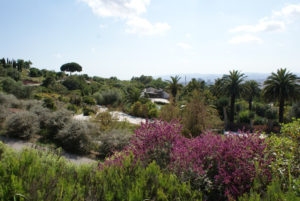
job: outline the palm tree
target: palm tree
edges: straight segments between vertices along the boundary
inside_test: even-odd
[[[222,81],[223,85],[220,87],[221,93],[225,95],[230,96],[230,113],[229,118],[231,126],[232,125],[234,121],[234,114],[235,102],[236,98],[238,98],[243,90],[243,87],[242,82],[244,81],[245,75],[242,73],[236,70],[233,70],[229,72],[229,75],[223,75]]]
[[[256,81],[252,80],[251,80],[244,82],[244,91],[243,95],[248,102],[249,106],[249,111],[253,110],[252,109],[252,102],[254,98],[254,97],[258,97],[260,95],[260,91],[261,91],[259,87],[259,85]]]
[[[171,76],[171,80],[166,81],[170,84],[169,85],[168,87],[171,92],[171,93],[174,98],[175,99],[179,90],[179,88],[180,90],[182,86],[183,85],[179,84],[179,80],[181,79],[180,77],[176,75],[175,77]]]
[[[277,73],[272,73],[267,79],[264,83],[264,85],[263,94],[267,101],[278,101],[279,103],[279,122],[281,123],[283,122],[283,118],[285,101],[290,100],[295,100],[299,97],[300,91],[300,85],[298,84],[300,80],[296,75],[291,73],[285,68],[283,70],[282,68],[277,70]]]

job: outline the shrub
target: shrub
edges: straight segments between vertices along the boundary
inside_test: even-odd
[[[290,123],[284,124],[281,125],[281,129],[280,131],[281,135],[285,136],[292,140],[295,144],[294,148],[295,150],[295,161],[297,165],[298,163],[298,177],[300,173],[300,119],[292,119],[294,120]]]
[[[268,108],[268,106],[264,104],[258,103],[257,102],[254,106],[254,111],[255,109],[256,114],[262,117],[265,117],[265,113]]]
[[[48,76],[43,80],[42,85],[42,86],[47,87],[51,87],[49,86],[55,85],[56,81],[54,76]]]
[[[30,200],[34,201],[47,200],[101,200],[105,201],[122,200],[157,200],[161,201],[174,200],[188,201],[193,200],[201,200],[201,194],[197,191],[191,190],[190,184],[181,183],[176,176],[168,173],[163,173],[157,165],[153,163],[146,167],[139,163],[134,163],[132,157],[128,157],[124,158],[124,167],[116,166],[104,167],[100,170],[93,165],[81,165],[75,166],[63,158],[51,152],[27,149],[17,153],[9,149],[0,142],[0,201],[13,200]]]
[[[92,114],[96,114],[96,110],[90,107],[86,106],[83,108],[83,114],[84,116],[88,116]]]
[[[146,118],[154,118],[158,117],[158,111],[155,104],[149,101],[145,102],[147,103],[142,103],[139,101],[137,101],[131,106],[130,113],[131,114],[134,116]]]
[[[182,118],[183,128],[183,133],[186,135],[198,136],[199,135],[203,132],[209,129],[214,128],[220,128],[222,123],[216,110],[209,105],[206,101],[206,100],[205,96],[197,91],[194,91],[190,101],[187,103],[185,108],[184,109]]]
[[[4,125],[6,132],[5,132],[7,136],[20,138],[25,139],[29,139],[32,135],[37,133],[39,129],[38,121],[38,117],[34,114],[30,112],[24,111],[25,112],[20,112],[12,114],[7,118],[4,124]]]
[[[75,93],[73,93],[72,95],[71,93],[70,102],[70,103],[75,105],[80,106],[82,102],[82,97],[79,95]]]
[[[245,110],[239,113],[239,118],[241,123],[245,123],[249,124],[251,119],[255,118],[254,117],[254,113],[248,110]]]
[[[0,126],[1,128],[2,124],[10,114],[12,114],[11,110],[10,112],[8,108],[2,105],[0,105]]]
[[[18,98],[27,98],[31,97],[32,91],[32,87],[28,86],[24,86],[19,82],[17,82],[9,78],[7,78],[2,81],[2,88],[4,92],[10,93],[14,95]]]
[[[99,147],[99,152],[101,156],[101,158],[104,158],[111,155],[115,152],[117,152],[122,151],[125,147],[129,145],[130,137],[131,139],[132,134],[130,131],[126,130],[110,130],[112,131],[108,131],[100,135],[98,139],[101,143]]]
[[[245,194],[238,199],[240,201],[266,201],[299,201],[300,197],[296,190],[292,190],[294,189],[290,188],[287,190],[282,188],[282,184],[279,179],[275,177],[272,181],[267,187],[265,192],[256,192],[258,191],[254,186],[250,191],[250,192],[251,193]]]
[[[6,75],[10,77],[16,81],[19,81],[21,77],[21,73],[17,70],[13,68],[8,68],[6,71]]]
[[[181,126],[174,122],[169,123],[163,122],[150,123],[142,124],[140,128],[136,130],[136,134],[131,141],[132,147],[129,148],[137,158],[145,164],[150,164],[154,159],[160,167],[164,169],[166,168],[176,174],[183,181],[190,181],[193,189],[199,189],[204,193],[208,200],[223,200],[231,197],[236,198],[249,190],[254,179],[257,176],[256,163],[260,172],[259,176],[270,178],[270,173],[269,169],[270,159],[267,157],[265,141],[257,135],[225,136],[206,134],[196,138],[189,139],[181,136]]]
[[[0,104],[8,108],[10,107],[14,108],[18,108],[21,104],[19,100],[13,95],[9,94],[8,95],[6,94],[0,93]]]
[[[74,153],[82,154],[87,153],[90,151],[91,147],[91,141],[89,135],[90,130],[87,125],[86,123],[79,121],[72,120],[61,130],[58,133],[55,137],[55,138],[59,144],[63,148],[67,151]]]
[[[161,120],[169,122],[175,119],[180,119],[180,110],[178,106],[172,103],[173,104],[168,104],[163,106],[161,109],[160,114],[159,112],[159,117]]]
[[[68,124],[72,117],[70,112],[68,110],[62,109],[52,113],[51,112],[45,124],[46,134],[48,136],[44,136],[52,140],[54,139],[58,132],[64,128],[66,124]]]
[[[300,118],[300,100],[299,102],[293,103],[288,115],[290,120],[292,120],[292,118]]]
[[[100,129],[103,131],[107,130],[112,127],[113,122],[116,121],[109,112],[102,112],[98,114],[97,115],[95,119],[95,121],[99,122]]]
[[[110,89],[103,91],[100,94],[99,92],[94,95],[95,99],[96,97],[97,104],[102,105],[113,105],[115,106],[121,103],[122,99],[122,94],[119,90],[115,89]]]
[[[78,107],[76,105],[72,104],[68,104],[67,109],[76,113],[77,113],[78,109]]]
[[[40,128],[42,129],[46,128],[47,122],[50,120],[48,119],[53,117],[52,114],[49,109],[45,108],[39,103],[39,104],[34,105],[29,107],[29,108],[27,107],[28,110],[33,113],[37,115],[39,123]]]
[[[254,125],[265,125],[266,123],[265,119],[264,118],[257,115],[256,115],[254,119]]]
[[[49,97],[45,98],[43,101],[43,103],[44,101],[43,106],[52,110],[56,110],[56,105],[53,99]]]
[[[296,157],[297,147],[297,143],[286,137],[278,137],[274,135],[268,138],[267,139],[267,148],[269,153],[272,157],[273,158],[271,166],[272,168],[273,176],[275,176],[280,179],[282,184],[285,189],[287,189],[289,182],[289,173],[293,176],[298,177],[299,176],[300,166],[299,159],[298,162]]]
[[[42,76],[42,73],[39,69],[35,68],[30,68],[29,72],[29,76],[32,77],[38,77]]]
[[[83,102],[86,104],[91,105],[96,105],[96,102],[93,97],[88,96],[84,96],[83,98]]]

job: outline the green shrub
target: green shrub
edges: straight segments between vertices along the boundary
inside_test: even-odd
[[[254,111],[255,109],[256,114],[262,117],[265,117],[265,113],[268,108],[269,107],[265,104],[260,103],[256,103],[254,106]]]
[[[83,114],[84,116],[88,116],[92,114],[96,114],[96,112],[93,108],[86,106],[83,108]]]
[[[15,137],[25,139],[29,139],[32,135],[37,133],[39,129],[38,119],[37,115],[34,114],[30,112],[24,111],[25,112],[20,112],[12,114],[7,118],[4,124],[6,136]]]
[[[292,140],[295,144],[295,161],[298,165],[298,176],[300,176],[300,119],[292,119],[294,120],[290,123],[284,124],[281,125],[281,129],[280,131],[281,135],[285,136]]]
[[[76,105],[72,104],[68,104],[67,109],[76,113],[77,113],[78,109],[78,107]]]
[[[74,153],[83,154],[88,153],[91,149],[91,141],[89,136],[90,132],[90,128],[87,125],[87,123],[79,121],[72,120],[61,130],[59,132],[55,137],[56,141],[58,142],[60,146],[67,151]]]
[[[57,108],[55,103],[53,99],[52,98],[48,98],[48,97],[44,99],[43,102],[43,106],[52,110],[56,110],[56,108]]]
[[[8,108],[10,107],[15,108],[16,108],[20,107],[21,103],[20,102],[15,96],[10,94],[6,94],[0,93],[0,104]]]
[[[299,201],[300,199],[300,195],[296,193],[298,192],[290,187],[287,191],[282,188],[282,184],[279,179],[275,178],[274,178],[271,183],[267,186],[267,188],[265,192],[260,192],[255,188],[251,189],[249,194],[245,194],[237,200],[242,201]],[[298,180],[300,181],[299,177]]]
[[[86,104],[91,105],[96,105],[96,102],[93,97],[88,96],[84,96],[83,98],[83,102]]]
[[[265,125],[266,124],[266,120],[264,118],[257,115],[256,115],[254,119],[254,125]]]
[[[15,153],[0,142],[0,201],[15,200],[30,200],[34,201],[49,200],[59,200],[63,201],[76,200],[98,200],[109,201],[126,200],[130,201],[143,200],[151,200],[164,201],[171,200],[192,201],[202,200],[200,192],[192,190],[189,184],[179,182],[176,176],[167,173],[163,173],[155,163],[151,163],[146,168],[139,163],[134,163],[133,157],[125,157],[123,166],[119,166],[103,167],[100,169],[94,165],[85,165],[75,166],[61,157],[51,152],[28,149]]]
[[[139,101],[137,101],[131,106],[130,113],[131,114],[134,116],[146,118],[154,118],[158,117],[158,109],[157,109],[155,104],[149,101],[145,102],[147,103],[142,103]]]
[[[6,119],[10,114],[12,114],[11,110],[10,112],[8,108],[2,105],[0,105],[0,128],[1,126],[1,125]]]
[[[161,109],[159,116],[159,118],[165,121],[170,122],[175,119],[180,119],[180,111],[179,107],[174,104],[166,104],[168,105],[164,105]]]
[[[42,129],[46,128],[47,122],[50,120],[48,119],[53,117],[51,111],[48,109],[44,107],[39,103],[39,104],[34,105],[29,107],[29,108],[27,107],[28,110],[33,113],[37,115],[38,117],[39,124],[41,129]],[[33,101],[32,102],[33,104]]]
[[[71,121],[72,115],[70,111],[63,109],[62,109],[55,112],[49,114],[47,121],[46,120],[44,129],[46,130],[46,135],[45,137],[51,140],[55,139],[55,137],[58,133],[61,130]]]
[[[271,165],[273,176],[275,176],[280,179],[283,184],[285,188],[287,188],[289,181],[289,173],[293,176],[299,176],[300,166],[299,159],[297,162],[297,154],[296,156],[297,148],[297,144],[290,139],[282,136],[278,137],[274,135],[272,136],[267,138],[267,150],[273,158],[273,161]]]
[[[130,131],[126,130],[110,130],[112,131],[108,131],[100,135],[98,139],[101,143],[99,147],[99,152],[101,156],[101,158],[104,158],[111,155],[116,151],[122,151],[128,144],[129,146],[130,137],[131,139],[132,134]]]
[[[249,124],[251,119],[255,118],[254,117],[254,113],[248,110],[245,110],[239,113],[239,118],[241,123],[245,123]]]
[[[132,131],[136,129],[137,127],[137,126],[126,121],[121,121],[121,122],[114,118],[113,117],[109,112],[100,112],[102,113],[98,113],[94,120],[99,126],[99,129],[102,131],[120,130],[127,130]]]
[[[95,98],[97,102],[97,104],[102,105],[111,105],[115,106],[120,104],[122,101],[122,93],[117,89],[108,89],[104,91],[103,90],[100,94],[99,92],[95,94],[94,95]]]
[[[70,97],[70,103],[75,105],[80,106],[82,103],[82,98],[79,94],[75,93],[72,93]]]
[[[19,81],[21,77],[21,73],[17,70],[13,68],[8,68],[6,71],[6,75],[10,77],[16,81]]]
[[[33,88],[29,86],[23,86],[22,83],[14,81],[14,80],[10,78],[7,78],[2,81],[2,90],[6,92],[14,95],[18,98],[27,98],[31,97]]]
[[[39,69],[35,68],[30,68],[29,72],[29,76],[32,77],[38,77],[42,76],[42,73]]]

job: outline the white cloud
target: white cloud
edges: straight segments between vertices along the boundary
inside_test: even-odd
[[[130,18],[126,23],[128,26],[129,27],[125,30],[129,33],[134,33],[144,35],[153,35],[162,34],[169,30],[170,28],[170,26],[166,23],[157,23],[153,24],[151,23],[146,19],[138,17],[133,17],[135,18]]]
[[[165,33],[171,27],[166,23],[158,22],[154,24],[143,18],[139,16],[147,11],[147,7],[150,3],[151,0],[79,0],[86,3],[92,10],[95,15],[102,17],[112,17],[121,19],[126,21],[127,26],[126,31],[129,33],[133,33],[143,35],[153,35]]]
[[[240,32],[248,32],[252,33],[265,32],[271,32],[280,31],[284,31],[286,26],[284,21],[273,20],[261,19],[258,24],[254,25],[245,25],[239,26],[229,31],[233,33]]]
[[[296,5],[289,5],[285,7],[280,11],[273,11],[273,17],[281,16],[282,17],[300,17],[300,4]]]
[[[262,39],[259,38],[253,35],[247,34],[246,35],[242,35],[234,37],[230,40],[229,41],[230,44],[235,44],[250,43],[254,43],[261,44],[263,42]]]
[[[296,4],[294,5],[289,5],[283,8],[279,11],[273,11],[272,15],[264,18],[260,20],[257,24],[251,25],[242,25],[234,28],[229,31],[233,33],[239,32],[254,33],[265,32],[269,32],[284,31],[285,30],[288,23],[293,21],[294,20],[298,17],[300,17],[300,4]]]
[[[180,42],[181,43],[177,43],[176,46],[181,48],[185,50],[193,48],[192,47],[192,46],[186,43]]]

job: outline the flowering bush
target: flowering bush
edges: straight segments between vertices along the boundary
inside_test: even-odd
[[[169,123],[160,121],[142,124],[140,128],[136,130],[136,134],[131,141],[132,146],[127,148],[127,152],[132,152],[136,158],[146,165],[150,164],[154,160],[162,169],[166,169],[174,173],[183,181],[189,181],[194,189],[204,192],[207,200],[220,200],[236,198],[249,190],[255,177],[259,174],[263,175],[270,176],[268,166],[270,162],[265,151],[266,146],[263,139],[260,139],[258,135],[251,135],[247,134],[240,136],[224,136],[208,133],[195,138],[190,139],[186,138],[181,135],[181,126],[176,122]],[[120,158],[116,157],[115,161],[120,163]]]

